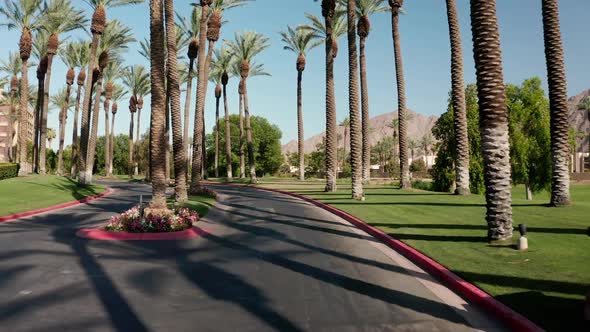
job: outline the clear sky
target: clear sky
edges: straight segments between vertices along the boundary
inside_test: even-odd
[[[271,37],[272,46],[256,60],[264,64],[273,77],[256,77],[249,80],[251,114],[266,117],[283,131],[283,144],[297,137],[296,104],[296,55],[283,50],[278,32],[287,26],[305,23],[305,12],[321,16],[320,2],[309,0],[257,0],[247,6],[226,12],[224,17],[228,22],[222,29],[222,39],[232,39],[235,31],[254,30]],[[437,115],[445,112],[450,84],[450,53],[445,0],[406,0],[406,15],[402,16],[400,24],[408,107],[420,113]],[[544,59],[540,0],[497,0],[503,52],[504,71],[506,82],[519,83],[532,76],[539,76],[546,83],[546,71]],[[391,14],[381,13],[372,17],[372,30],[367,42],[368,75],[371,116],[395,111],[397,103],[391,33]],[[560,0],[562,30],[566,56],[568,95],[574,95],[590,87],[590,44],[587,40],[587,14],[590,10],[590,0]],[[324,104],[325,80],[323,48],[319,47],[308,53],[308,63],[303,79],[303,101],[306,138],[322,132],[325,126]],[[149,1],[144,4],[108,10],[108,18],[120,20],[134,29],[137,41],[149,36]],[[347,39],[342,37],[335,70],[338,121],[344,119],[348,114],[347,63]],[[457,0],[463,39],[466,83],[475,82],[469,15],[469,0]],[[6,59],[9,51],[17,49],[19,32],[1,30],[0,58]],[[128,104],[126,100],[119,103],[116,126],[116,133],[128,133],[129,123]],[[51,93],[65,85],[66,68],[60,61],[55,61]],[[137,52],[138,44],[134,43],[124,57],[127,64],[149,64]],[[237,80],[233,79],[229,87],[230,112],[238,113]],[[208,132],[214,120],[215,102],[210,92],[207,100],[206,117]],[[183,15],[189,15],[191,1],[176,1],[176,9]],[[142,131],[148,128],[149,96],[142,117]],[[49,127],[58,129],[57,109],[49,114]],[[66,143],[70,144],[73,117],[69,116]],[[76,5],[89,11],[88,6],[80,0],[73,0]],[[78,32],[69,38],[88,37],[84,32]],[[104,120],[101,115],[99,133],[103,133]],[[36,68],[31,68],[29,77],[34,78]]]

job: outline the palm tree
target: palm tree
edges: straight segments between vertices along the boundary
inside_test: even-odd
[[[578,107],[579,110],[583,110],[586,111],[587,115],[587,119],[590,123],[590,96],[589,98],[588,96],[584,98]],[[586,163],[582,162],[582,173],[584,170],[585,164]],[[590,138],[589,141],[588,152],[590,152]]]
[[[239,61],[241,82],[240,83],[243,94],[243,98],[248,154],[251,183],[257,183],[252,136],[248,98],[247,85],[247,80],[251,71],[253,58],[259,54],[270,46],[269,39],[258,32],[247,31],[240,34],[235,33],[235,40],[229,43],[229,47],[235,55],[237,61]]]
[[[166,159],[165,155],[167,142],[165,140],[165,128],[166,114],[163,112],[166,108],[165,69],[165,63],[166,59],[163,47],[154,47],[150,49],[151,75],[151,115],[150,138],[150,167],[151,165],[150,177],[152,181],[152,196],[151,207],[161,209],[166,208],[166,184],[165,165]],[[165,40],[164,31],[164,14],[162,10],[162,0],[150,0],[150,41],[151,45],[164,45]]]
[[[180,22],[179,27],[182,29],[189,40],[187,56],[188,56],[189,62],[187,74],[187,83],[184,111],[184,121],[183,140],[185,148],[186,164],[186,174],[188,180],[188,171],[190,164],[190,140],[189,136],[190,120],[190,110],[192,91],[194,68],[194,63],[198,55],[200,46],[198,36],[199,36],[201,16],[201,7],[194,6],[189,19],[183,18],[177,15]]]
[[[17,109],[16,107],[17,103],[17,95],[19,87],[19,82],[18,75],[22,69],[22,61],[19,54],[15,52],[9,52],[8,61],[0,60],[0,72],[10,75],[10,100],[9,104],[10,106],[9,113],[5,115],[9,121],[8,128],[8,158],[10,162],[13,162],[13,129],[14,123],[18,118],[16,113]]]
[[[67,118],[67,113],[71,105],[72,107],[74,103],[70,103],[69,95],[68,95],[70,87],[69,86],[58,91],[58,93],[51,96],[51,103],[55,109],[59,109],[59,144],[58,153],[57,176],[63,176],[63,154],[65,134],[65,130]]]
[[[36,73],[36,76],[38,81],[37,92],[37,96],[34,108],[34,131],[33,154],[33,172],[38,173],[39,171],[39,147],[41,143],[40,138],[40,128],[45,81],[48,63],[47,49],[49,37],[49,34],[44,30],[39,30],[35,35],[33,42],[33,55],[39,62]]]
[[[131,119],[130,128],[130,158],[129,162],[130,166],[130,171],[129,175],[132,179],[134,172],[134,164],[135,166],[133,151],[134,140],[133,138],[134,116],[137,111],[138,125],[137,136],[140,135],[139,125],[141,108],[143,107],[143,101],[140,106],[138,101],[142,101],[144,96],[148,94],[150,90],[150,75],[145,67],[141,65],[135,65],[129,67],[123,71],[122,79],[123,83],[128,89],[131,95],[130,104]]]
[[[568,112],[567,89],[563,47],[560,26],[558,0],[542,0],[542,6],[545,51],[547,67],[551,118],[551,145],[553,165],[552,170],[552,182],[551,205],[556,206],[570,205],[568,158]]]
[[[89,58],[89,74],[86,80],[82,119],[82,129],[80,153],[81,154],[79,176],[78,180],[80,184],[87,184],[92,182],[92,171],[94,155],[94,151],[91,147],[96,143],[91,141],[93,136],[89,135],[90,131],[90,108],[92,95],[93,77],[97,62],[97,52],[101,37],[105,31],[107,21],[106,14],[106,8],[140,3],[144,0],[84,0],[94,10],[90,30],[92,34],[92,43]],[[93,123],[98,124],[98,117],[93,117]]]
[[[393,148],[393,158],[395,158],[397,154],[397,149],[395,148],[399,148],[398,143],[399,135],[397,130],[399,129],[399,117],[397,118],[393,118],[389,124],[387,124],[388,127],[392,129],[392,137],[394,145]]]
[[[113,90],[112,97],[113,103],[111,107],[111,112],[113,116],[112,119],[111,130],[110,134],[109,156],[110,160],[109,161],[109,169],[107,169],[107,176],[112,176],[113,174],[114,145],[115,119],[118,109],[118,101],[122,99],[128,92],[120,85],[114,82],[113,86]]]
[[[5,5],[0,8],[0,15],[4,17],[5,21],[0,24],[6,26],[10,29],[16,28],[21,31],[21,35],[19,43],[19,50],[22,63],[21,70],[21,77],[19,111],[19,121],[21,125],[19,127],[18,144],[19,148],[18,154],[20,167],[19,168],[19,176],[26,175],[31,172],[31,167],[27,159],[27,146],[26,142],[27,138],[26,126],[24,125],[28,110],[28,99],[29,95],[28,88],[28,61],[30,57],[32,49],[32,39],[31,32],[38,29],[40,18],[43,14],[41,6],[41,0],[5,0]]]
[[[390,11],[389,7],[383,4],[384,0],[356,0],[357,14],[359,18],[357,26],[358,28],[357,32],[360,39],[359,52],[361,91],[362,119],[362,175],[363,183],[367,184],[370,180],[370,154],[371,148],[369,136],[370,127],[369,122],[369,102],[365,50],[366,40],[369,35],[371,26],[370,21],[370,16],[376,13]],[[340,0],[340,4],[346,5],[346,0]]]
[[[52,128],[47,128],[47,134],[46,139],[47,145],[49,145],[51,148],[53,140],[56,138],[56,134],[54,129]]]
[[[400,171],[400,184],[402,189],[411,188],[411,183],[409,177],[409,169],[407,151],[408,153],[407,122],[407,117],[404,75],[403,71],[402,54],[399,31],[399,15],[403,6],[403,0],[389,0],[392,16],[392,30],[393,44],[395,56],[395,62],[398,96],[399,139]]]
[[[222,90],[224,103],[225,119],[225,141],[226,163],[227,179],[233,180],[232,167],[231,135],[229,108],[227,98],[227,86],[230,76],[234,76],[232,72],[232,67],[234,56],[227,47],[224,46],[220,49],[216,49],[214,53],[214,59],[212,64],[214,75],[219,75],[222,86]]]
[[[338,147],[337,140],[336,106],[334,90],[334,62],[338,52],[338,38],[346,33],[347,27],[343,11],[336,11],[336,0],[322,0],[322,14],[324,18],[324,22],[315,16],[306,13],[306,16],[311,23],[304,27],[313,32],[317,39],[324,42],[326,51],[325,55],[326,63],[326,184],[325,191],[329,192],[333,192],[337,190],[336,180],[338,163],[337,156]]]
[[[47,60],[48,60],[43,92],[43,97],[40,127],[40,138],[41,142],[45,141],[49,103],[49,96],[52,70],[53,58],[57,54],[60,47],[59,34],[82,28],[87,22],[82,11],[74,8],[70,0],[51,0],[47,9],[47,13],[42,20],[42,28],[49,34],[49,38],[47,46]],[[39,174],[45,174],[46,170],[46,146],[42,143],[39,147]],[[58,174],[62,172],[63,170],[58,169]]]
[[[109,114],[111,111],[110,106],[113,94],[114,86],[114,81],[121,77],[123,70],[119,61],[110,61],[105,70],[104,76],[106,80],[104,97],[105,97],[103,108],[105,113],[105,172],[108,177],[111,167],[110,163],[112,159],[110,155],[110,146],[111,132],[109,126]]]
[[[74,83],[75,77],[75,69],[78,65],[78,59],[77,50],[78,42],[69,42],[65,47],[60,50],[59,56],[62,61],[68,68],[66,75],[66,99],[68,99],[63,101],[67,105],[71,104],[70,103],[71,88]],[[61,176],[63,175],[63,160],[60,164],[59,156],[58,152],[58,167],[57,174]],[[60,125],[60,143],[65,137],[65,126],[63,132],[64,138],[61,137],[62,133]],[[63,114],[65,118],[63,120],[60,116],[60,122],[66,122],[67,118],[67,113]],[[75,125],[77,126],[77,122]]]
[[[76,96],[74,120],[73,126],[72,147],[72,166],[70,174],[73,178],[78,174],[79,164],[79,149],[80,145],[78,132],[79,116],[81,94],[86,78],[86,67],[88,66],[89,58],[89,51],[90,49],[85,42],[78,42],[75,46],[73,53],[75,54],[76,60],[76,67],[80,67],[77,78],[77,92]]]
[[[459,22],[455,0],[446,0],[448,22],[450,39],[451,53],[452,98],[453,113],[454,119],[454,126],[456,153],[455,167],[456,187],[455,194],[460,195],[470,195],[469,154],[469,142],[467,128],[467,123],[464,80],[462,43]]]
[[[362,136],[359,109],[359,93],[357,48],[356,43],[356,0],[347,0],[348,36],[349,74],[349,98],[350,130],[351,159],[352,179],[352,199],[361,199],[363,196],[362,173]]]
[[[185,202],[188,198],[186,184],[186,159],[182,131],[182,125],[180,99],[180,86],[177,60],[176,26],[174,20],[174,5],[173,0],[165,0],[166,33],[167,67],[167,91],[172,119],[173,149],[175,181],[175,202]]]
[[[346,144],[348,133],[350,129],[350,119],[351,118],[347,117],[338,125],[342,127],[343,127],[343,153],[342,168],[342,172],[343,170],[345,165],[347,153],[346,152]]]
[[[434,143],[433,136],[429,133],[425,133],[422,137],[420,141],[420,146],[422,149],[424,153],[424,158],[425,164],[428,168],[428,159],[431,149],[431,147]]]
[[[218,170],[219,162],[219,119],[220,101],[222,94],[222,87],[221,80],[222,74],[218,72],[214,66],[214,62],[212,62],[213,69],[211,69],[210,74],[210,81],[215,84],[215,90],[214,90],[216,101],[215,125],[214,128],[215,133],[214,164],[214,172],[215,178],[219,178],[219,168]]]
[[[417,150],[419,147],[419,143],[412,139],[409,139],[408,142],[408,147],[410,151],[410,159],[412,160],[412,164],[414,161],[416,148]]]
[[[294,52],[297,56],[296,63],[297,75],[297,99],[298,139],[299,167],[299,178],[302,182],[305,178],[304,149],[303,150],[304,138],[303,118],[302,99],[302,76],[306,66],[306,53],[314,47],[318,46],[320,44],[315,40],[315,35],[308,29],[302,29],[300,26],[295,28],[288,26],[286,31],[281,32],[281,39],[285,44],[284,49]]]
[[[486,191],[486,219],[488,226],[488,239],[493,240],[505,240],[512,237],[511,176],[509,149],[509,140],[508,115],[506,102],[498,24],[497,21],[495,0],[471,0],[471,20],[474,48],[474,56],[476,68],[479,105],[482,151],[484,162],[484,172]]]

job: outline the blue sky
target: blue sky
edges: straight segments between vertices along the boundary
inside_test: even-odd
[[[235,31],[254,30],[271,37],[272,46],[256,60],[264,64],[273,77],[256,77],[249,80],[250,105],[252,114],[266,117],[283,130],[283,144],[297,137],[296,106],[296,55],[283,50],[278,32],[287,26],[305,23],[304,12],[321,15],[320,3],[309,0],[257,0],[247,6],[226,12],[224,16],[228,22],[222,29],[222,39],[232,39]],[[400,24],[408,107],[420,113],[437,115],[445,112],[450,83],[450,54],[445,2],[441,0],[406,1],[406,15],[402,16]],[[543,49],[541,10],[541,0],[497,0],[503,52],[504,71],[506,82],[519,83],[532,76],[539,76],[546,83],[546,72]],[[372,16],[372,30],[367,43],[368,78],[371,116],[395,111],[397,103],[391,35],[391,18],[389,12]],[[590,88],[590,62],[590,45],[587,41],[586,15],[590,10],[590,1],[562,0],[560,4],[562,29],[565,50],[569,96]],[[308,53],[308,63],[303,79],[303,101],[306,138],[322,132],[325,126],[324,83],[325,78],[323,48],[319,47]],[[149,36],[149,3],[145,4],[107,10],[109,19],[118,19],[133,28],[137,41]],[[338,119],[343,120],[348,114],[347,64],[346,37],[340,40],[340,53],[336,61],[335,75]],[[465,82],[475,82],[469,15],[469,0],[457,0],[463,40],[465,67]],[[6,59],[9,51],[17,49],[19,32],[4,29],[0,31],[3,42],[0,46],[0,58]],[[128,104],[127,100],[120,102],[116,125],[116,133],[127,133],[129,122]],[[59,61],[55,61],[52,79],[52,92],[58,91],[64,81],[66,67]],[[149,64],[137,53],[138,43],[132,45],[124,57],[127,64]],[[230,110],[233,114],[238,112],[237,79],[228,86]],[[214,120],[215,102],[210,92],[207,101],[206,115],[207,127],[210,132]],[[176,10],[187,16],[191,10],[190,1],[176,1]],[[57,109],[49,114],[49,127],[58,128]],[[72,116],[68,120],[66,144],[71,142]],[[147,129],[149,119],[145,110],[142,118],[142,131]],[[69,38],[86,37],[85,32],[77,32]],[[79,7],[89,10],[81,0],[73,0]],[[144,109],[149,110],[149,96]],[[102,119],[99,133],[104,132]],[[29,75],[34,78],[34,67]]]

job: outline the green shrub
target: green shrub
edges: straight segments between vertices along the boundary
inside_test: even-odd
[[[412,188],[422,190],[429,191],[433,191],[433,184],[432,182],[420,181],[414,181],[412,184]]]
[[[16,164],[4,163],[5,164],[0,164],[0,180],[16,177],[18,176],[19,166],[20,165]]]

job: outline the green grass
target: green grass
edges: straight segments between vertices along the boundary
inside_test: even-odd
[[[515,188],[513,194],[513,211],[515,228],[519,223],[527,224],[530,250],[523,252],[514,249],[519,236],[517,230],[511,244],[496,246],[488,245],[485,218],[485,197],[477,195],[464,197],[418,190],[400,190],[391,185],[372,186],[366,187],[366,202],[350,200],[350,185],[341,184],[337,193],[322,193],[323,182],[307,181],[303,183],[295,181],[262,180],[261,186],[276,188],[297,192],[320,200],[352,214],[381,229],[433,258],[460,276],[476,285],[546,329],[556,331],[579,331],[584,323],[582,313],[584,295],[590,288],[590,238],[587,234],[590,217],[590,186],[573,185],[571,189],[574,204],[570,207],[552,208],[545,206],[549,199],[548,193],[541,193],[532,201],[526,201],[523,188]]]
[[[210,197],[206,196],[189,196],[189,200],[184,203],[178,204],[178,206],[186,207],[197,212],[201,218],[206,216],[209,210],[215,202],[215,198]],[[172,203],[173,199],[168,202]]]
[[[43,208],[80,199],[98,194],[105,190],[105,186],[101,185],[78,186],[77,182],[70,178],[51,176],[28,176],[8,179],[0,181],[0,195],[1,199],[0,210],[0,216],[4,216]]]

